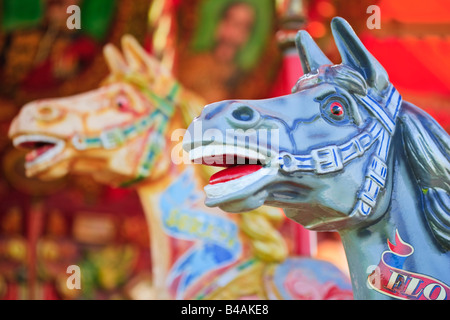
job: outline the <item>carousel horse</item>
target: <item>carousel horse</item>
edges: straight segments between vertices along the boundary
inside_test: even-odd
[[[286,241],[277,229],[285,217],[279,209],[266,208],[236,216],[204,205],[204,196],[200,188],[207,183],[203,177],[210,176],[203,169],[180,161],[181,141],[187,126],[200,111],[204,104],[201,98],[181,86],[168,70],[146,52],[132,36],[123,36],[121,53],[114,45],[106,45],[104,53],[111,72],[98,89],[71,97],[35,101],[24,106],[11,125],[9,134],[16,147],[31,150],[26,156],[26,174],[45,180],[61,177],[69,173],[90,175],[98,182],[109,185],[136,188],[144,209],[150,237],[154,294],[156,299],[238,299],[242,298],[273,299],[352,299],[351,281],[332,264],[307,257],[290,257]],[[173,136],[183,128],[178,138]]]
[[[289,218],[311,230],[339,232],[346,252],[354,293],[356,299],[413,299],[434,300],[448,299],[450,292],[450,261],[449,136],[427,113],[408,102],[404,101],[389,79],[386,71],[364,46],[351,27],[343,18],[335,17],[331,24],[333,35],[342,59],[342,64],[333,64],[318,47],[308,33],[302,30],[297,33],[296,42],[304,72],[289,95],[263,100],[241,100],[217,102],[206,106],[199,117],[191,124],[184,138],[184,149],[189,152],[191,162],[226,168],[212,176],[205,189],[207,206],[220,206],[224,211],[237,213],[254,209],[264,204],[283,208]],[[203,134],[207,131],[226,137],[233,133],[236,139],[223,141],[209,139]],[[277,139],[260,138],[258,134],[262,130],[267,132],[268,128],[277,133]]]

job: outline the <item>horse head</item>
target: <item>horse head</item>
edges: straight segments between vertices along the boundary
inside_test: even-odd
[[[152,177],[163,171],[168,163],[159,151],[164,149],[165,135],[169,128],[177,98],[179,86],[168,70],[163,67],[159,62],[147,54],[134,38],[127,35],[122,38],[122,53],[114,46],[110,44],[105,47],[104,55],[110,70],[110,74],[97,90],[69,97],[33,101],[24,106],[10,127],[9,135],[16,147],[30,150],[26,157],[26,172],[28,176],[36,176],[42,179],[52,179],[60,177],[71,171],[75,173],[88,173],[100,182],[117,185],[146,178],[152,173]]]
[[[439,194],[441,206],[432,214],[437,224],[444,227],[434,227],[436,236],[449,246],[450,226],[437,220],[448,221],[449,159],[448,135],[431,117],[416,107],[404,101],[389,79],[387,72],[367,50],[347,22],[341,18],[334,18],[331,25],[336,44],[342,58],[342,64],[333,64],[324,54],[306,31],[298,31],[296,42],[304,73],[289,95],[263,100],[238,100],[217,102],[206,106],[199,117],[191,124],[184,139],[184,147],[193,162],[227,168],[211,177],[209,185],[205,187],[207,205],[220,207],[228,212],[242,212],[266,204],[284,208],[287,216],[313,230],[340,230],[352,226],[372,223],[384,215],[390,205],[393,186],[393,171],[398,169],[400,161],[408,166],[409,173],[417,182],[412,192],[432,189]]]

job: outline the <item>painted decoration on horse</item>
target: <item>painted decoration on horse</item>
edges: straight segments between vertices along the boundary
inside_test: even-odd
[[[361,299],[405,298],[410,299],[448,299],[450,251],[449,136],[430,116],[417,107],[405,101],[389,80],[387,72],[367,50],[347,22],[341,18],[333,18],[331,25],[336,44],[342,58],[342,64],[333,64],[322,52],[306,31],[300,31],[297,36],[297,47],[305,74],[298,81],[290,95],[265,100],[235,100],[218,102],[206,106],[199,117],[194,120],[184,138],[184,147],[193,162],[228,167],[213,176],[205,189],[207,206],[217,206],[228,212],[241,212],[255,209],[265,204],[283,208],[288,217],[312,230],[321,231],[337,230],[340,234],[346,251],[355,297]],[[225,138],[211,140],[212,136]]]
[[[265,208],[247,212],[240,216],[223,212],[216,208],[209,208],[204,205],[204,195],[199,188],[205,184],[203,177],[213,171],[208,168],[194,167],[189,163],[176,163],[172,157],[182,150],[180,141],[172,136],[194,119],[204,105],[203,99],[184,88],[163,65],[146,53],[135,38],[126,35],[122,40],[122,52],[113,45],[107,45],[103,51],[111,72],[98,89],[70,97],[38,100],[25,105],[11,125],[9,134],[15,146],[30,150],[25,159],[27,175],[49,181],[70,173],[91,175],[98,182],[114,186],[135,187],[139,195],[146,215],[151,241],[153,287],[156,299],[182,299],[199,298],[210,299],[269,298],[290,299],[307,298],[352,299],[350,282],[345,275],[329,262],[290,256],[285,240],[277,228],[285,217],[279,209]],[[302,283],[311,289],[306,292],[298,291],[294,285],[284,290],[286,283]]]

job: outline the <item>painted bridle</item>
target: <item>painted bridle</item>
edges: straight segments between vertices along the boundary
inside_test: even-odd
[[[313,172],[319,175],[334,173],[340,171],[353,160],[363,155],[378,141],[377,147],[371,156],[365,175],[365,179],[357,196],[357,202],[348,219],[359,221],[369,216],[376,204],[377,197],[385,187],[387,174],[387,160],[392,137],[394,133],[397,119],[402,101],[401,95],[391,84],[388,90],[389,94],[383,99],[370,94],[365,96],[353,95],[375,118],[369,122],[361,133],[341,145],[332,145],[312,150],[309,154],[294,155],[284,152],[278,158],[280,170],[287,173],[300,172]]]
[[[158,155],[164,150],[165,144],[165,135],[169,121],[175,110],[175,100],[180,88],[179,82],[174,83],[167,96],[163,97],[157,95],[148,88],[148,83],[138,75],[132,74],[121,77],[120,81],[136,86],[153,104],[155,108],[154,111],[130,123],[106,129],[98,135],[82,135],[78,133],[73,136],[71,141],[74,148],[81,151],[89,149],[97,149],[101,148],[110,150],[118,148],[122,146],[127,142],[144,132],[149,132],[145,149],[142,154],[140,159],[136,178],[131,181],[125,183],[121,186],[127,186],[136,183],[149,176],[154,163]]]

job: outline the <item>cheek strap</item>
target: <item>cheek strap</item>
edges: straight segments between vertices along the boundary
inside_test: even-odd
[[[370,130],[365,130],[360,134],[353,138],[349,141],[341,145],[332,145],[321,148],[313,149],[310,154],[302,155],[295,155],[285,152],[281,153],[278,159],[280,169],[287,173],[297,172],[301,171],[306,172],[313,172],[319,175],[337,172],[343,169],[345,165],[354,159],[363,155],[379,138],[380,131],[374,135],[374,132],[381,127],[376,122]]]
[[[399,112],[402,100],[396,89],[392,86],[387,97],[383,100],[387,106],[382,107],[377,100],[369,96],[357,99],[373,114],[375,119],[368,124],[361,134],[356,136],[346,143],[339,145],[332,145],[321,148],[313,149],[309,154],[299,155],[294,155],[285,152],[281,153],[278,159],[279,169],[285,173],[304,172],[312,172],[318,175],[334,173],[341,171],[349,163],[353,160],[363,155],[377,142],[377,146],[369,160],[365,175],[365,179],[357,196],[356,204],[349,217],[343,219],[361,220],[369,215],[375,206],[377,198],[380,193],[385,187],[388,169],[386,164],[392,137],[395,131],[396,122]]]
[[[131,123],[121,126],[111,128],[104,130],[98,135],[86,135],[76,134],[72,137],[71,141],[74,148],[81,151],[92,149],[104,149],[109,150],[118,148],[137,136],[148,132],[147,142],[140,158],[136,177],[132,180],[123,184],[123,186],[128,186],[140,181],[149,176],[152,169],[157,158],[165,148],[165,136],[170,119],[175,111],[175,100],[179,92],[180,85],[176,82],[169,92],[168,96],[163,98],[156,95],[147,88],[148,84],[136,77],[130,76],[123,81],[129,82],[137,86],[155,106],[155,110],[151,113],[138,119]]]

